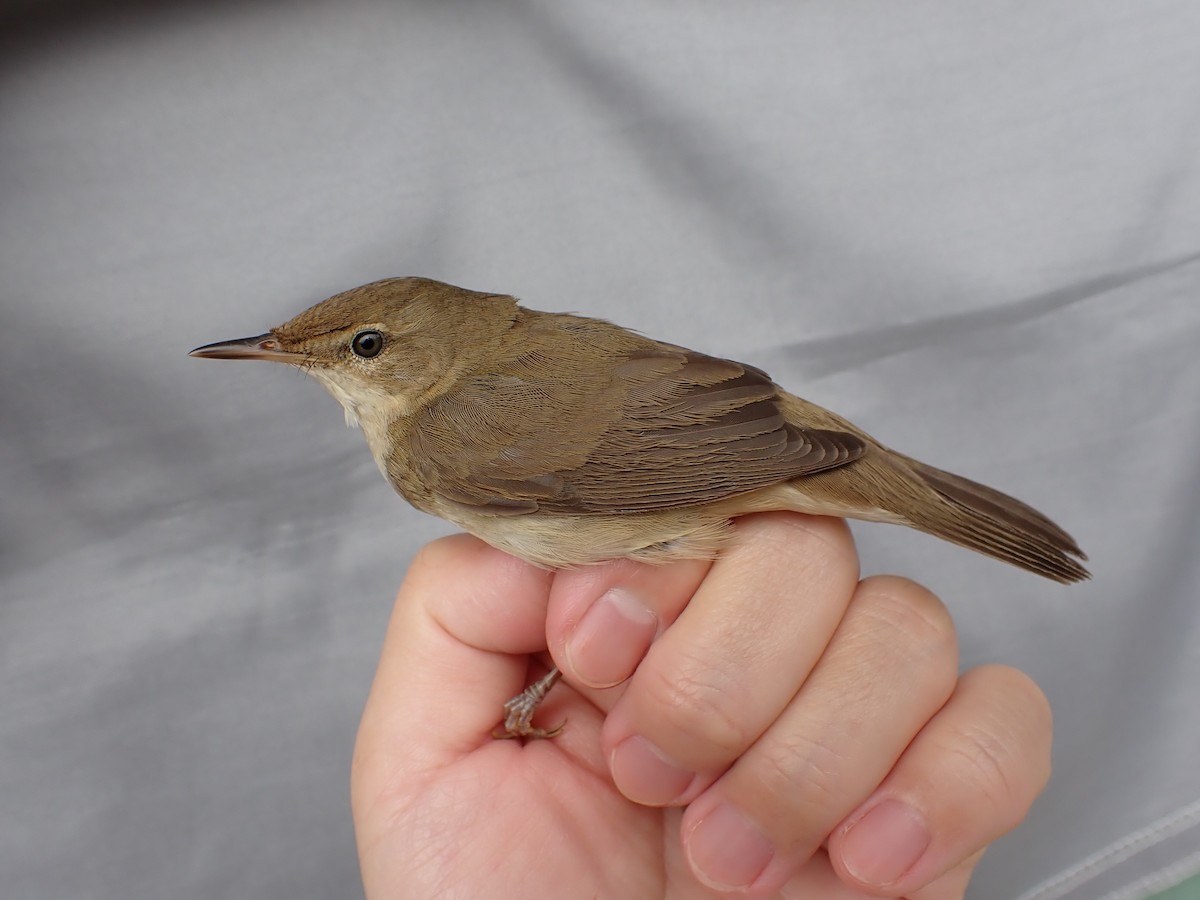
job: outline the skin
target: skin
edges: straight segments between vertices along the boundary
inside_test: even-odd
[[[626,560],[582,569],[548,573],[462,534],[430,544],[415,560],[399,595],[359,732],[352,773],[353,813],[367,898],[423,896],[697,898],[736,895],[844,900],[878,896],[930,900],[959,899],[984,848],[1021,821],[1049,775],[1051,720],[1046,698],[1026,675],[1005,666],[984,666],[959,674],[953,624],[943,604],[920,585],[891,575],[860,580],[856,553],[844,521],[786,513],[742,517],[720,559],[651,566]],[[554,741],[495,741],[488,737],[499,703],[554,662],[565,675],[540,712],[544,724],[571,723]]]

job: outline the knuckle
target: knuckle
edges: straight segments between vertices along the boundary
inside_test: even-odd
[[[1006,683],[1001,685],[1003,702],[965,721],[945,736],[944,749],[959,778],[969,784],[971,794],[982,799],[991,812],[992,821],[1007,831],[1021,823],[1034,799],[1046,784],[1050,774],[1050,724],[1049,705],[1040,689],[1026,676],[1014,670],[996,666],[988,668],[1006,670],[989,674],[1002,677]]]
[[[751,515],[739,520],[739,538],[734,551],[754,555],[775,565],[781,560],[797,559],[807,569],[814,568],[828,572],[831,576],[843,577],[852,584],[859,576],[859,562],[856,549],[848,526],[843,519],[784,512],[771,512]]]
[[[783,740],[765,742],[754,754],[754,775],[763,795],[789,804],[791,813],[800,807],[802,818],[807,820],[814,814],[820,819],[828,818],[832,810],[838,809],[845,801],[842,791],[847,759],[834,748],[838,741],[829,741],[807,734],[793,733]]]
[[[1008,698],[1008,704],[1022,715],[1028,728],[1034,732],[1048,736],[1052,733],[1053,718],[1049,700],[1038,684],[1027,674],[1017,669],[1002,665],[989,665],[980,668],[979,673],[985,673],[1001,681]]]
[[[959,731],[948,750],[953,763],[960,771],[960,776],[971,783],[974,794],[983,798],[993,812],[992,820],[1006,830],[1017,826],[1024,817],[1028,805],[1018,800],[1026,796],[1014,776],[1011,764],[1013,758],[1012,749],[1003,738],[986,728],[970,727]]]
[[[657,667],[647,673],[651,677],[637,687],[644,692],[645,705],[655,730],[683,734],[699,756],[711,757],[715,754],[727,758],[740,754],[756,736],[750,732],[748,718],[742,714],[746,707],[739,700],[734,681],[710,664],[698,660],[696,664],[676,660],[671,668]]]
[[[448,583],[473,592],[496,594],[511,590],[530,589],[529,573],[537,572],[546,577],[540,579],[548,585],[548,574],[517,558],[492,547],[471,535],[461,533],[435,539],[418,550],[409,566],[402,589],[418,592],[433,590],[444,593]]]
[[[409,567],[409,575],[417,577],[433,576],[445,571],[462,565],[464,554],[474,551],[476,540],[465,534],[455,534],[438,538],[421,547],[414,556]]]
[[[886,641],[888,645],[912,657],[922,659],[941,659],[950,663],[953,670],[957,668],[957,641],[953,621],[947,609],[934,594],[914,582],[894,576],[874,576],[863,581],[860,587],[859,614],[868,617],[875,627],[876,639]]]
[[[1044,787],[1050,776],[1053,720],[1050,704],[1044,692],[1031,677],[1017,669],[1002,665],[986,665],[970,672],[966,677],[972,680],[987,680],[996,699],[994,712],[982,722],[993,736],[992,745],[1006,747],[1011,759],[1008,769],[1020,772],[1023,789],[1034,795]]]

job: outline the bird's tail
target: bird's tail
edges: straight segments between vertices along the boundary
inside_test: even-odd
[[[1080,561],[1088,559],[1073,538],[1048,518],[1024,503],[986,486],[906,457],[907,464],[947,503],[939,512],[929,514],[911,524],[944,539],[1063,583],[1072,583],[1089,578],[1090,574]]]

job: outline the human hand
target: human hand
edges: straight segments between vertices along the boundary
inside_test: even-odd
[[[1020,822],[1048,776],[1051,727],[1046,698],[1025,675],[1004,666],[983,666],[959,676],[953,624],[941,603],[921,586],[892,576],[858,580],[857,556],[843,521],[779,513],[744,517],[720,560],[655,567],[622,561],[574,571],[544,572],[462,535],[433,542],[416,559],[401,590],[358,736],[352,778],[353,809],[366,897],[702,898],[736,889],[751,895],[842,900],[879,896],[932,900],[959,898],[984,847]],[[559,738],[522,743],[491,738],[502,703],[529,682],[531,653],[545,669],[547,645],[565,675],[539,711],[545,726],[569,720]]]

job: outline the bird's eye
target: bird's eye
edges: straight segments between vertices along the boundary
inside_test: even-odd
[[[355,335],[351,343],[351,349],[358,356],[364,358],[371,358],[376,356],[381,352],[383,345],[383,335],[377,330],[365,330]]]

